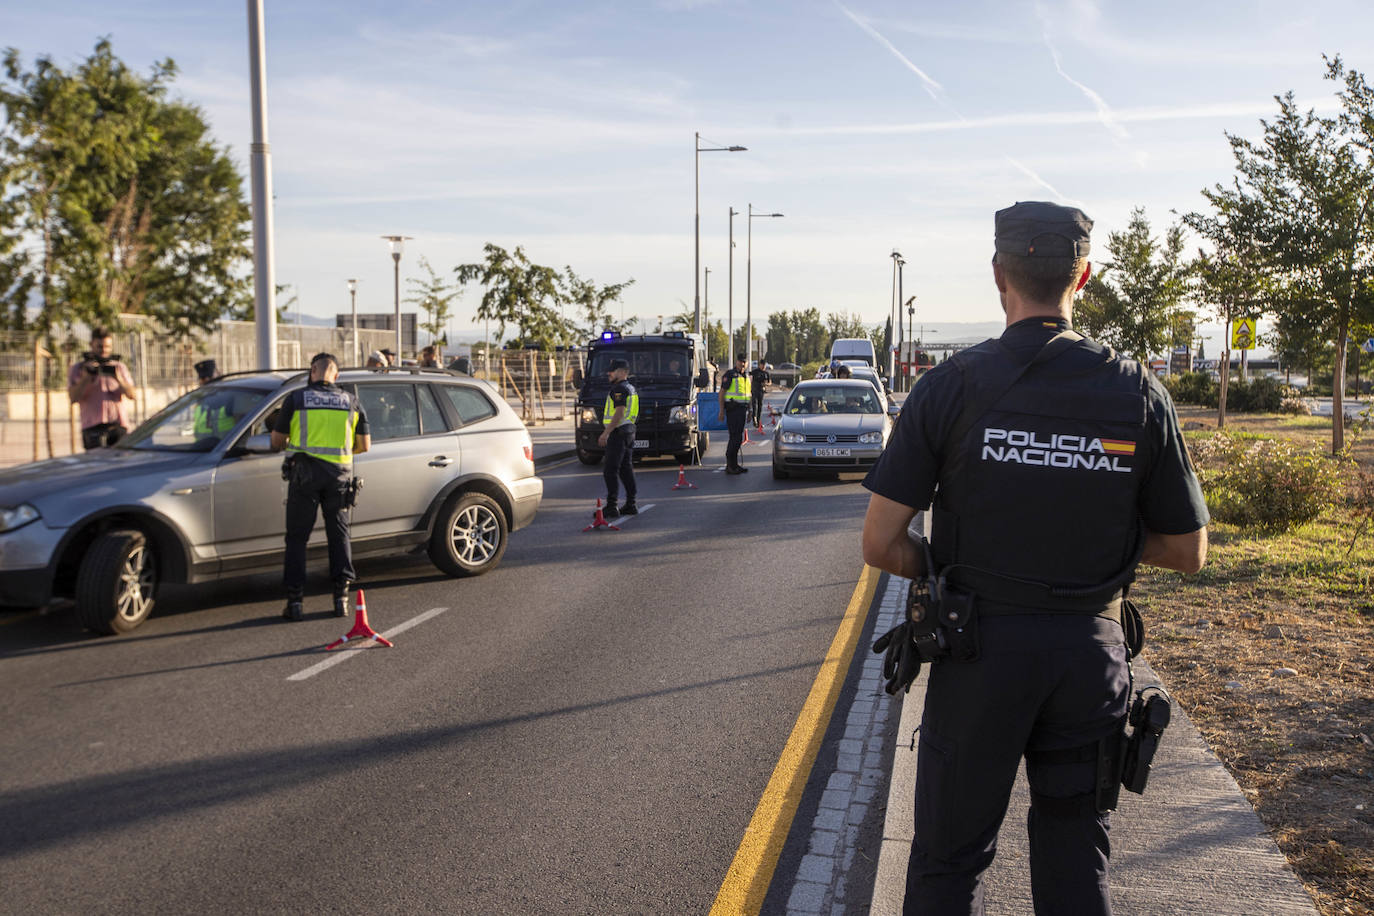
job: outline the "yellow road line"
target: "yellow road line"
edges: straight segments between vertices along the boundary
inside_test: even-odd
[[[711,916],[756,916],[760,910],[840,691],[880,577],[880,571],[865,565],[837,632],[770,779],[757,806],[711,910]]]

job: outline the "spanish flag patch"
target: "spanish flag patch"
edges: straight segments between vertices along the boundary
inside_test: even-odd
[[[1103,449],[1107,454],[1118,455],[1134,455],[1136,448],[1135,442],[1128,440],[1104,439],[1099,440]]]

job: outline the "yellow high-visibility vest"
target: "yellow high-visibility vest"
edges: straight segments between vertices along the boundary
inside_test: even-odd
[[[631,393],[627,399],[626,412],[619,425],[632,424],[637,421],[639,413],[639,397],[636,390],[631,387]],[[610,429],[616,428],[609,426],[614,415],[617,406],[613,404],[611,395],[608,393],[603,409],[603,422]]]
[[[321,460],[341,465],[351,465],[354,435],[357,419],[357,411],[352,399],[346,392],[333,388],[307,387],[301,394],[301,403],[292,415],[287,450],[302,453]]]
[[[733,377],[728,385],[722,389],[725,401],[746,403],[750,400],[751,390],[750,380],[747,374],[738,374]]]

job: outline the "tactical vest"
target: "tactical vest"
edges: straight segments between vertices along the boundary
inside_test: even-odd
[[[630,393],[626,400],[626,412],[619,425],[633,424],[637,421],[639,413],[639,397],[636,390],[630,385]],[[603,409],[603,424],[609,425],[614,415],[616,407],[613,403],[611,394],[608,393]],[[616,427],[607,427],[611,429]]]
[[[1144,531],[1139,519],[1138,498],[1151,455],[1146,437],[1147,377],[1139,363],[1118,358],[1110,349],[1070,331],[1049,345],[1027,366],[997,339],[958,353],[953,358],[962,376],[964,408],[951,431],[932,514],[932,551],[948,582],[975,593],[984,601],[1021,608],[1094,613],[1114,611],[1143,551]]]
[[[351,466],[354,435],[358,413],[352,397],[340,389],[308,386],[300,394],[300,399],[291,419],[287,450],[302,453],[317,459],[343,466]]]
[[[214,435],[222,435],[232,429],[237,422],[227,407],[223,406],[210,407],[202,403],[196,405],[193,412],[194,434],[198,437]]]
[[[747,375],[736,374],[722,391],[727,402],[747,403],[750,399],[751,390],[750,381]]]

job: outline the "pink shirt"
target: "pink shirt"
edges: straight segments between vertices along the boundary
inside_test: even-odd
[[[109,423],[116,423],[125,428],[129,427],[126,403],[120,384],[121,380],[132,386],[132,380],[126,366],[121,362],[115,363],[116,375],[97,374],[80,401],[80,424],[82,429]],[[69,386],[76,383],[85,371],[83,362],[78,362],[69,369]]]

